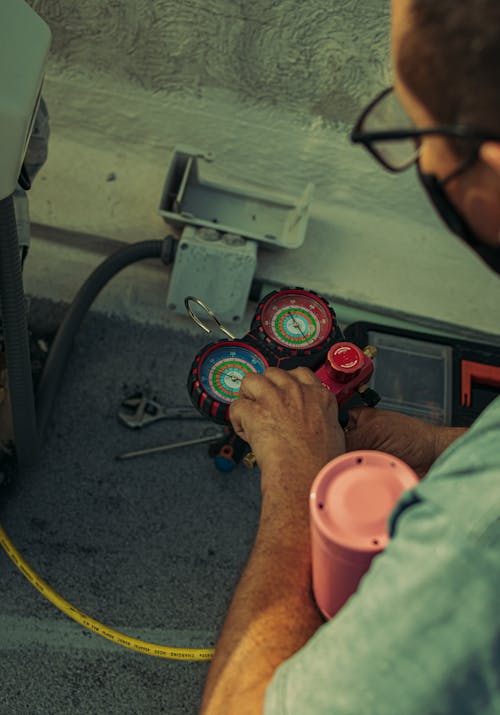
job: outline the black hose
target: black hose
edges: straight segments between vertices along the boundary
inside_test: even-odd
[[[103,261],[92,273],[79,290],[68,310],[58,330],[42,373],[37,392],[37,406],[38,428],[40,439],[42,439],[47,425],[74,339],[84,317],[97,296],[110,279],[124,268],[138,261],[149,258],[162,258],[165,263],[171,262],[173,258],[173,240],[170,236],[163,240],[152,240],[141,242],[124,247]]]
[[[10,196],[0,201],[0,299],[9,387],[17,461],[21,466],[29,466],[37,461],[39,449],[39,438],[37,430],[27,321],[23,285],[21,259],[18,239],[13,197]]]

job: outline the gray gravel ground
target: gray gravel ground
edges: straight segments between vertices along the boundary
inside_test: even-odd
[[[136,433],[120,425],[115,417],[120,401],[136,388],[148,390],[166,404],[189,404],[185,384],[189,365],[205,338],[90,313],[78,335],[38,466],[16,477],[13,486],[0,492],[0,522],[29,563],[51,586],[74,605],[108,625],[135,636],[167,645],[212,647],[237,580],[248,555],[256,529],[260,499],[258,475],[241,468],[226,476],[216,471],[205,445],[120,463],[113,456],[124,451],[190,437],[203,423],[161,422]],[[1,551],[0,562],[0,715],[63,715],[168,713],[174,715],[197,713],[207,664],[169,662],[125,650],[83,629],[45,600],[23,577]],[[36,300],[32,307],[32,325],[37,332],[50,331],[61,317],[63,307]]]

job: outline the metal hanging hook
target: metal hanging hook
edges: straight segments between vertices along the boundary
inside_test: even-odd
[[[208,334],[209,334],[213,331],[205,325],[199,317],[195,315],[190,305],[191,300],[194,302],[203,309],[216,324],[221,331],[223,333],[234,341],[237,337],[231,333],[222,323],[208,306],[195,296],[187,296],[184,301],[186,309],[191,319]]]

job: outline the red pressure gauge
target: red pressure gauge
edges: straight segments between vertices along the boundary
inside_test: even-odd
[[[258,306],[255,317],[252,323],[252,329],[258,337],[268,343],[272,343],[294,353],[303,351],[310,353],[324,350],[326,345],[340,339],[340,332],[338,328],[335,313],[328,303],[313,292],[297,288],[276,291],[267,296]]]

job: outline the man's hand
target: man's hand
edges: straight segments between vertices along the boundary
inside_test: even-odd
[[[231,405],[231,419],[235,432],[250,444],[260,466],[262,478],[262,505],[259,526],[251,556],[237,589],[216,648],[215,655],[206,683],[202,706],[203,715],[233,714],[252,715],[263,712],[265,691],[277,667],[306,643],[323,622],[313,598],[311,586],[311,551],[309,539],[309,491],[316,474],[327,462],[345,451],[344,433],[339,424],[336,399],[309,369],[301,368],[288,372],[271,367],[262,375],[249,374],[242,382],[239,399]],[[291,613],[301,617],[290,618]]]
[[[262,473],[262,490],[265,497],[274,497],[288,505],[299,498],[307,505],[310,486],[318,471],[329,461],[345,451],[344,433],[338,422],[338,410],[335,397],[308,368],[298,368],[287,372],[277,368],[269,368],[263,375],[249,374],[243,379],[239,398],[231,406],[230,416],[235,432],[250,444]]]
[[[422,420],[394,412],[370,408],[356,408],[349,410],[350,418],[346,435],[346,445],[348,451],[369,449],[383,451],[398,457],[408,464],[417,474],[420,478],[424,477],[434,462],[439,456],[453,441],[464,433],[463,429],[444,428],[427,423]]]

